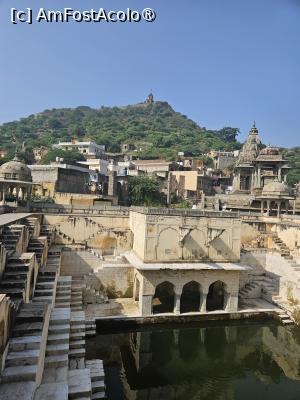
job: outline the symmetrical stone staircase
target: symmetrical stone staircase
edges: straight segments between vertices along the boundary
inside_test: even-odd
[[[259,275],[254,278],[252,282],[245,285],[245,287],[240,290],[239,295],[239,300],[243,301],[245,299],[253,299],[261,297],[268,301],[272,303],[274,299],[274,297],[278,296],[278,286],[273,278],[269,277],[265,275]]]
[[[84,368],[85,346],[85,315],[84,311],[72,311],[71,314],[70,331],[71,335],[70,336],[70,350],[69,355],[70,359],[69,363],[70,369],[78,369],[78,367]]]
[[[45,248],[47,241],[47,237],[31,237],[29,241],[27,250],[28,252],[32,252],[36,254],[36,257],[40,265],[43,265],[43,257],[45,252]]]
[[[292,255],[288,247],[283,241],[283,240],[279,238],[277,233],[273,233],[272,236],[272,238],[275,244],[281,255],[290,265],[295,271],[300,271],[300,266],[296,261]]]
[[[81,277],[72,277],[71,297],[71,310],[74,311],[82,311],[83,300],[83,296],[82,292],[84,287],[85,286],[83,282],[85,280]]]
[[[50,225],[42,225],[40,229],[40,235],[43,236],[47,237],[48,246],[49,246],[53,243],[54,239],[55,231],[54,227]]]
[[[37,302],[48,303],[53,305],[55,297],[56,291],[57,280],[60,273],[61,251],[60,249],[50,248],[48,252],[48,256],[46,265],[44,267],[40,267],[36,285],[35,290],[35,294],[32,302]]]
[[[3,276],[0,282],[0,292],[9,296],[13,301],[20,300],[25,300],[25,290],[28,283],[30,268],[32,268],[32,256],[25,253],[21,255],[16,254],[10,256],[7,260]]]
[[[97,360],[87,360],[86,363],[86,367],[90,369],[91,380],[92,384],[92,400],[103,399],[105,399],[105,376],[103,364],[102,360],[95,359]]]
[[[4,245],[7,250],[11,250],[14,251],[16,250],[16,246],[20,238],[23,229],[23,225],[11,225],[9,226],[5,226],[0,236],[0,240]]]
[[[12,398],[26,400],[31,400],[35,390],[40,383],[44,365],[44,356],[50,312],[49,306],[44,304],[34,304],[23,304],[21,310],[16,319],[16,323],[13,332],[13,336],[9,342],[8,352],[5,363],[5,368],[1,376],[0,395],[1,400],[8,400]],[[18,388],[22,390],[17,397]]]
[[[85,285],[82,281],[82,277],[72,280],[71,276],[59,276],[61,259],[60,249],[55,247],[47,247],[52,244],[53,230],[47,226],[41,229],[41,234],[46,236],[33,237],[36,221],[32,220],[27,223],[31,234],[27,249],[32,253],[18,254],[14,252],[14,243],[9,242],[10,255],[7,260],[6,268],[1,282],[0,291],[6,291],[21,308],[17,318],[12,337],[9,341],[8,350],[0,386],[0,398],[4,400],[62,400],[74,399],[81,400],[105,398],[104,372],[101,360],[96,360],[91,364],[85,361],[85,342],[86,332],[96,334],[95,320],[86,321],[84,312],[82,308],[82,291]],[[28,278],[28,270],[31,266],[28,257],[35,257],[33,253],[37,255],[40,262],[35,264],[39,267],[33,298],[30,303],[22,305],[24,289]]]

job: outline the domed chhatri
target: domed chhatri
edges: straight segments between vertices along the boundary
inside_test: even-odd
[[[32,179],[31,172],[30,168],[20,161],[16,155],[13,160],[3,164],[0,168],[0,205],[3,206],[7,205],[16,207],[17,206],[27,207],[31,196],[32,186]]]
[[[264,196],[268,196],[275,197],[273,196],[279,197],[284,196],[288,196],[290,195],[290,191],[287,185],[283,182],[281,182],[277,180],[273,180],[273,181],[265,185],[262,191],[262,195]]]
[[[14,160],[4,163],[0,168],[0,179],[7,180],[13,180],[25,182],[30,182],[32,181],[31,172],[30,168],[28,167],[19,160],[17,156],[13,159]]]

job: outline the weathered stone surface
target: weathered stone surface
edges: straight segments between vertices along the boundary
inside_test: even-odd
[[[35,396],[35,400],[67,400],[68,398],[68,385],[65,383],[57,383],[57,382],[54,384],[50,383],[42,384],[38,389]]]

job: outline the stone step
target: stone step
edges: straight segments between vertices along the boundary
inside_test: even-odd
[[[85,347],[83,348],[75,348],[71,349],[70,347],[69,353],[69,357],[73,357],[71,358],[77,357],[75,358],[85,357]]]
[[[12,298],[16,298],[23,299],[24,293],[24,289],[18,288],[2,288],[0,284],[0,293],[2,294],[6,294],[10,297]]]
[[[27,351],[9,352],[7,356],[5,364],[7,367],[17,366],[32,365],[37,365],[38,363],[40,352],[39,350],[25,350]]]
[[[80,301],[75,301],[71,300],[70,305],[71,303],[71,307],[82,307],[82,300]]]
[[[59,325],[53,325],[55,326],[50,325],[48,330],[49,334],[58,334],[69,333],[70,331],[70,324],[63,324]]]
[[[31,335],[38,336],[42,332],[43,326],[43,322],[34,322],[32,323],[24,323],[15,325],[13,332],[14,337],[27,336]]]
[[[69,344],[71,350],[72,349],[76,349],[85,348],[85,340],[71,340]]]
[[[46,356],[45,359],[45,366],[51,368],[55,367],[56,368],[60,367],[64,367],[68,366],[68,354],[61,354],[59,355]]]
[[[54,282],[48,282],[50,281],[42,282],[41,282],[38,280],[35,287],[37,289],[52,289],[53,291],[54,287]]]
[[[56,315],[52,316],[51,314],[50,321],[51,325],[60,325],[69,324],[70,322],[70,315],[63,313],[65,314],[60,315]],[[64,310],[63,308],[60,309]]]
[[[5,270],[4,274],[3,275],[3,279],[11,280],[20,279],[27,279],[27,271],[11,271],[9,272]]]
[[[41,297],[43,296],[48,297],[52,296],[53,292],[53,289],[35,289],[34,296]]]
[[[92,390],[91,385],[90,374],[90,370],[87,368],[83,369],[80,369],[70,370],[68,374],[68,378],[69,398],[70,400],[84,398],[84,397],[91,398]]]
[[[86,328],[85,329],[85,324],[73,324],[72,326],[72,323],[70,327],[71,333],[80,332],[85,332]]]
[[[46,352],[46,356],[52,356],[64,354],[68,354],[69,350],[69,344],[67,343],[62,343],[58,344],[47,344]]]
[[[74,311],[81,311],[83,309],[82,306],[71,306],[71,310]]]
[[[26,287],[27,277],[24,279],[25,278],[11,279],[3,279],[0,284],[1,288],[20,288],[22,289]]]
[[[286,319],[282,320],[282,323],[285,325],[290,324],[294,324],[294,321],[290,319]]]
[[[46,303],[51,304],[53,300],[53,297],[51,296],[38,296],[36,297],[35,297],[31,300],[35,303]]]
[[[69,333],[63,333],[59,334],[54,334],[48,335],[47,344],[47,345],[67,343],[68,345],[70,338],[70,337]]]
[[[105,400],[106,398],[105,392],[99,392],[92,394],[92,398],[90,399],[95,400],[99,400],[103,399]]]
[[[11,338],[9,341],[9,351],[17,352],[18,351],[33,350],[38,349],[40,348],[41,336],[25,336],[21,337]]]
[[[43,282],[49,282],[49,283],[54,281],[55,277],[54,279],[54,275],[51,274],[47,275],[46,274],[42,276],[39,276],[39,279],[38,279],[40,283]]]
[[[56,308],[61,308],[70,307],[70,303],[65,302],[61,303],[60,302],[56,302],[55,305]]]
[[[86,332],[84,331],[80,332],[71,332],[70,335],[70,341],[81,340],[85,338],[86,336]]]
[[[56,293],[56,302],[62,303],[65,302],[70,302],[70,296],[65,296],[57,295]]]
[[[92,393],[105,392],[105,385],[103,380],[98,380],[100,381],[92,381]]]
[[[87,332],[86,330],[86,335],[87,337],[91,337],[96,335],[96,330],[88,330]]]
[[[3,383],[8,383],[24,381],[35,381],[38,369],[37,365],[31,365],[23,366],[25,365],[21,366],[11,367],[5,368],[5,369],[1,377]]]

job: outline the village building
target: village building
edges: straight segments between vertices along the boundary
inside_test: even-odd
[[[70,142],[60,142],[57,144],[53,145],[53,148],[57,149],[68,150],[76,150],[87,158],[99,158],[104,155],[105,150],[105,146],[96,144],[94,141],[86,141],[82,142],[75,139],[74,139]]]

